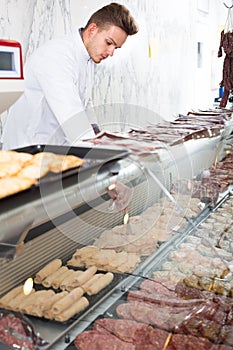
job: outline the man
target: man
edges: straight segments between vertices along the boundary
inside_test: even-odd
[[[92,108],[91,91],[95,65],[108,57],[113,55],[115,50],[123,45],[129,35],[134,35],[138,30],[136,23],[127,8],[117,3],[112,3],[96,11],[90,18],[85,27],[59,39],[54,39],[37,49],[28,60],[25,66],[25,91],[19,99],[9,110],[2,136],[3,149],[13,149],[30,145],[40,144],[73,145],[79,140],[92,137],[100,131]]]

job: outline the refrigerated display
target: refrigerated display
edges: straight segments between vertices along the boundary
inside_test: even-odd
[[[15,151],[35,154],[41,151],[76,155],[84,159],[84,167],[57,174],[49,173],[30,188],[2,199],[0,218],[1,222],[1,266],[0,307],[11,312],[22,310],[45,342],[42,349],[74,349],[74,341],[79,334],[81,343],[86,334],[90,334],[90,338],[99,336],[101,326],[109,337],[109,327],[115,327],[115,321],[124,320],[119,311],[127,313],[129,299],[139,295],[139,300],[130,300],[130,308],[137,302],[137,307],[129,313],[136,315],[140,306],[146,310],[146,304],[151,303],[150,316],[163,309],[166,319],[156,324],[140,311],[138,318],[126,316],[127,323],[122,323],[126,328],[140,321],[139,333],[158,337],[163,350],[181,342],[192,343],[198,338],[200,349],[209,344],[224,349],[233,346],[227,336],[214,339],[211,335],[193,334],[187,322],[182,322],[188,318],[193,322],[193,315],[190,311],[191,304],[199,314],[206,295],[211,295],[208,312],[219,306],[220,310],[230,321],[231,289],[228,279],[231,271],[230,209],[223,214],[222,210],[232,195],[230,170],[231,158],[231,118],[224,116],[207,120],[205,116],[199,119],[181,118],[174,123],[161,125],[143,130],[132,130],[126,135],[103,134],[88,142],[86,148],[78,147],[67,148],[37,145]],[[151,295],[141,296],[141,290],[151,283],[163,294],[156,299],[148,300]],[[24,282],[33,278],[33,297],[23,292]],[[213,233],[215,225],[219,234],[217,244],[206,236],[206,231]],[[135,341],[122,339],[117,335],[120,347],[125,340],[129,348],[136,349]],[[217,287],[220,278],[229,285],[222,294]],[[204,261],[211,263],[212,258],[217,265],[211,271],[204,267]],[[54,274],[57,278],[61,271],[65,274],[58,284],[53,283]],[[17,288],[16,294],[12,299],[6,296]],[[200,266],[195,261],[195,256],[199,256]],[[195,289],[195,297],[187,294]],[[112,190],[116,192],[117,202],[112,195]],[[156,344],[147,343],[148,349]],[[56,303],[64,305],[58,310]],[[227,322],[224,329],[231,329]],[[186,295],[174,295],[178,291]],[[176,313],[176,307],[184,308]],[[204,321],[207,312],[204,307]],[[178,262],[183,255],[184,261]],[[68,302],[72,297],[73,305]],[[186,310],[181,304],[187,304]],[[123,209],[119,208],[122,200]],[[213,224],[214,219],[219,225]]]

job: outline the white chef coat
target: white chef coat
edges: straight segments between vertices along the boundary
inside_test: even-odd
[[[94,132],[91,125],[97,123],[96,118],[93,112],[91,98],[91,91],[95,64],[90,57],[85,47],[78,29],[71,34],[58,39],[54,39],[37,49],[27,61],[25,67],[25,89],[23,94],[9,110],[2,136],[3,149],[11,149],[38,144],[74,145],[82,139],[94,137]]]

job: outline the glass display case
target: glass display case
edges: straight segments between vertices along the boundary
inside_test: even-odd
[[[232,347],[231,317],[232,307],[232,284],[231,280],[232,258],[231,230],[232,216],[231,162],[232,156],[228,145],[232,130],[230,120],[223,124],[211,122],[211,126],[203,128],[201,121],[198,130],[182,119],[182,133],[180,123],[161,125],[155,130],[135,130],[127,135],[102,134],[92,141],[92,147],[67,149],[36,146],[18,151],[34,152],[45,151],[80,155],[85,161],[85,167],[54,176],[50,174],[41,178],[37,186],[3,199],[0,217],[4,229],[1,238],[2,253],[1,264],[1,290],[0,307],[11,312],[21,310],[30,320],[35,330],[47,342],[42,349],[90,349],[95,342],[109,349],[109,341],[119,344],[119,348],[139,349],[141,345],[148,349],[177,349],[180,343],[188,349],[198,342],[200,348],[227,349]],[[21,291],[28,277],[33,279],[33,297]],[[218,317],[213,317],[213,310],[218,310]],[[50,302],[41,302],[41,295]],[[11,243],[5,240],[11,233]],[[57,278],[61,272],[65,272],[62,278]]]

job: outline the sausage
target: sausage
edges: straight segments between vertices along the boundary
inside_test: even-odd
[[[76,287],[78,288],[73,289],[70,293],[60,300],[54,304],[52,308],[52,312],[56,315],[60,313],[67,308],[68,308],[75,302],[83,296],[84,292],[80,287]]]
[[[96,283],[96,282],[100,277],[104,275],[105,274],[98,273],[100,274],[95,274],[92,278],[85,283],[86,284],[81,285],[81,288],[85,291],[83,292],[87,292],[88,288],[93,284]]]
[[[56,271],[48,276],[42,281],[42,285],[47,288],[51,287],[53,282],[60,276],[67,271],[68,271],[68,268],[65,266],[60,267],[57,271]]]
[[[89,286],[86,291],[88,295],[92,295],[96,294],[101,290],[107,286],[107,285],[111,283],[114,277],[113,273],[109,272],[99,278],[97,281]]]
[[[55,320],[63,322],[67,320],[71,317],[77,313],[82,311],[89,306],[89,302],[86,297],[81,297],[81,298],[72,304],[69,308],[65,310],[61,313],[57,315],[55,315]]]
[[[82,285],[88,281],[97,271],[97,267],[96,266],[92,266],[85,271],[74,279],[72,283],[69,285],[72,287],[77,287]]]
[[[23,292],[23,285],[21,285],[16,287],[11,290],[0,299],[0,307],[3,307],[8,304],[9,301],[13,299],[19,294],[22,292]]]
[[[46,277],[50,275],[56,271],[62,266],[62,262],[61,259],[55,259],[43,267],[40,271],[38,271],[35,277],[34,283],[41,283]]]

